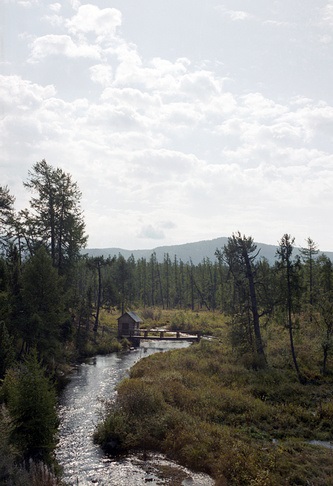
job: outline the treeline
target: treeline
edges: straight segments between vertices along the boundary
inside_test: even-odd
[[[265,366],[266,361],[265,348],[261,335],[261,329],[272,318],[288,331],[293,362],[301,382],[304,378],[298,366],[294,343],[294,331],[299,328],[301,322],[310,325],[320,338],[322,353],[321,371],[324,375],[327,371],[327,363],[332,351],[333,339],[333,272],[332,261],[324,254],[319,254],[319,249],[311,237],[306,240],[306,246],[295,252],[294,238],[287,234],[283,235],[279,243],[274,264],[270,264],[267,259],[262,258],[252,238],[236,233],[231,236],[224,248],[216,249],[216,260],[213,262],[206,258],[198,265],[182,261],[165,253],[163,262],[158,262],[153,252],[149,260],[142,258],[136,261],[133,256],[126,260],[121,256],[105,259],[101,257],[86,260],[90,265],[90,291],[95,297],[95,303],[108,308],[116,307],[120,309],[144,307],[159,307],[165,309],[189,309],[193,311],[206,310],[221,312],[231,317],[231,338],[235,347],[240,352],[252,352],[258,361],[258,366]]]
[[[35,347],[46,366],[53,368],[64,358],[66,347],[75,345],[78,352],[83,349],[91,331],[97,336],[100,325],[99,312],[103,308],[121,313],[127,309],[148,308],[206,310],[221,312],[230,316],[232,323],[231,339],[240,351],[252,351],[263,365],[266,361],[265,348],[261,335],[261,328],[272,316],[289,330],[291,350],[295,367],[298,373],[297,357],[294,351],[293,332],[301,320],[309,321],[322,335],[322,372],[327,372],[327,362],[332,346],[333,323],[331,317],[333,308],[332,261],[324,254],[320,254],[316,243],[308,237],[306,246],[296,253],[292,235],[284,234],[279,243],[274,264],[261,257],[252,237],[234,233],[223,248],[216,249],[216,260],[205,258],[198,265],[178,259],[176,255],[165,254],[161,263],[153,252],[149,259],[120,256],[89,258],[83,251],[87,240],[83,215],[80,207],[81,193],[69,174],[51,166],[44,160],[33,166],[24,185],[32,194],[29,208],[18,213],[14,211],[14,198],[7,187],[0,187],[0,239],[3,255],[0,261],[0,316],[2,341],[12,340],[16,356],[22,357]],[[8,346],[0,349],[0,376],[3,376],[13,353]]]
[[[322,369],[324,374],[327,370],[327,362],[332,346],[333,323],[331,317],[333,308],[332,261],[324,254],[319,254],[319,249],[312,239],[308,238],[307,245],[295,254],[294,238],[287,234],[283,235],[279,243],[274,264],[261,257],[252,237],[234,233],[223,248],[217,249],[215,262],[205,257],[198,266],[165,253],[162,263],[158,261],[154,252],[149,259],[141,258],[136,261],[133,256],[127,259],[120,255],[107,258],[86,256],[82,253],[87,240],[83,215],[80,207],[81,193],[69,174],[51,166],[44,160],[33,166],[24,185],[32,194],[29,208],[18,213],[14,211],[14,198],[7,187],[0,187],[0,242],[2,246],[2,257],[0,261],[0,315],[2,342],[12,341],[14,345],[0,348],[0,376],[3,376],[13,355],[21,357],[36,347],[38,355],[48,367],[53,368],[64,358],[66,346],[75,344],[80,353],[92,329],[96,337],[100,326],[99,311],[103,308],[121,313],[127,309],[144,308],[207,310],[221,312],[230,316],[233,323],[231,337],[239,350],[252,350],[262,364],[266,363],[265,348],[261,335],[261,327],[271,318],[280,321],[289,330],[291,350],[295,367],[298,373],[297,359],[294,352],[293,331],[301,319],[308,321],[323,334],[322,343],[323,354]]]
[[[163,309],[181,309],[219,311],[231,314],[239,311],[244,305],[240,290],[245,262],[239,261],[236,268],[232,257],[227,255],[231,240],[244,241],[245,245],[254,246],[252,253],[249,250],[250,266],[255,274],[258,293],[259,305],[267,307],[268,302],[271,298],[270,307],[277,302],[276,295],[278,288],[277,276],[280,258],[278,249],[275,262],[272,266],[267,259],[261,257],[251,238],[237,234],[228,239],[229,243],[224,248],[216,249],[216,259],[203,258],[201,263],[194,265],[191,261],[185,262],[166,253],[162,262],[157,260],[156,253],[152,253],[149,259],[143,258],[136,260],[133,255],[126,259],[121,255],[106,258],[102,257],[84,257],[80,263],[91,267],[90,286],[96,296],[98,292],[98,271],[101,275],[101,303],[108,308],[116,307],[120,309],[140,307],[159,307]],[[301,256],[291,256],[296,248],[290,235],[284,235],[282,239],[287,237],[290,241],[291,261],[297,265],[300,297],[305,303],[309,298],[311,292],[311,304],[314,304],[314,297],[322,286],[324,277],[329,278],[331,269],[331,260],[324,254],[318,256],[319,250],[310,237],[307,241],[310,246],[301,249]]]

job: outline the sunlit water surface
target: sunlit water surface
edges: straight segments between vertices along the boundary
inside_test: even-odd
[[[163,342],[151,341],[142,343],[139,349],[123,355],[112,354],[105,356],[98,356],[79,366],[72,375],[71,380],[64,390],[60,397],[59,410],[60,423],[59,432],[59,441],[56,453],[57,459],[63,469],[63,479],[67,485],[92,485],[137,486],[142,484],[157,485],[169,484],[170,485],[181,484],[185,486],[210,486],[214,484],[213,480],[205,475],[194,473],[172,462],[168,461],[161,455],[152,454],[145,460],[138,454],[119,459],[111,458],[105,455],[98,445],[94,444],[92,438],[96,423],[100,420],[100,414],[103,408],[101,400],[115,397],[115,387],[120,380],[126,376],[129,369],[140,359],[156,352],[183,347],[189,344],[182,342]],[[163,480],[160,474],[163,469]]]

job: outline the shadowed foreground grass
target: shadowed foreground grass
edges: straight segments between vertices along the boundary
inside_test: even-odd
[[[292,369],[273,368],[257,371],[247,368],[218,342],[204,340],[186,349],[156,354],[141,360],[131,369],[130,377],[119,384],[116,402],[106,404],[105,420],[96,428],[95,440],[112,453],[120,453],[135,449],[160,451],[169,457],[190,468],[208,473],[214,477],[217,485],[305,485],[326,486],[333,485],[333,450],[309,444],[311,440],[331,441],[333,434],[333,387],[329,381],[304,386],[299,384]]]

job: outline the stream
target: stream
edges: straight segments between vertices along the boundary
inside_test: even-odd
[[[100,414],[103,409],[101,400],[115,397],[115,388],[118,382],[126,376],[129,369],[140,359],[156,352],[179,348],[190,345],[184,342],[143,341],[138,349],[125,354],[112,354],[105,356],[97,356],[78,366],[71,376],[70,381],[61,394],[59,401],[59,414],[60,422],[56,457],[63,470],[63,479],[66,485],[135,486],[147,484],[155,486],[167,484],[174,486],[214,486],[214,482],[208,475],[195,473],[169,460],[159,454],[149,454],[147,458],[143,458],[141,454],[132,454],[126,457],[116,458],[109,457],[94,443],[92,438],[95,427],[100,419]]]

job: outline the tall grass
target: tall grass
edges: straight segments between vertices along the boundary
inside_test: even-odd
[[[155,354],[138,362],[130,371],[130,377],[118,385],[118,399],[106,408],[105,420],[96,428],[95,439],[104,447],[114,453],[135,449],[154,450],[162,452],[188,467],[210,473],[215,479],[217,485],[275,485],[308,484],[321,486],[333,484],[333,454],[331,450],[309,444],[310,440],[331,440],[333,436],[333,388],[329,377],[319,381],[316,371],[311,370],[311,358],[317,356],[316,345],[311,345],[310,357],[302,354],[303,337],[299,336],[298,347],[304,368],[307,361],[312,375],[317,377],[305,386],[299,383],[291,365],[288,351],[283,353],[285,337],[283,330],[276,328],[265,330],[266,338],[270,332],[269,367],[264,370],[254,371],[248,359],[233,350],[227,341],[228,325],[221,315],[193,315],[190,330],[201,324],[212,330],[219,326],[219,339],[205,340],[186,349]],[[168,315],[169,322],[183,325],[190,322],[185,314]]]

